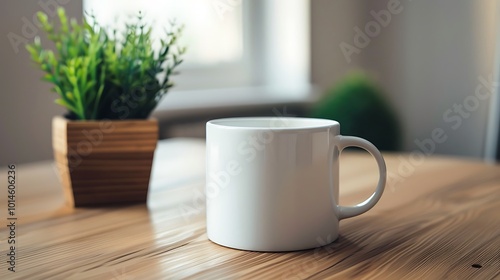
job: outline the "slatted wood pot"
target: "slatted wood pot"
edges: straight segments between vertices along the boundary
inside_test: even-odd
[[[124,204],[146,203],[153,157],[158,137],[158,124],[155,119],[141,120],[93,121],[72,121],[62,117],[55,117],[52,122],[54,155],[57,164],[67,203],[76,207],[103,206],[110,206]]]

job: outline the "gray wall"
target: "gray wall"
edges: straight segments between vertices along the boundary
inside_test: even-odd
[[[62,114],[64,110],[54,103],[56,95],[50,91],[50,87],[47,83],[40,81],[42,71],[36,70],[24,48],[25,40],[32,40],[34,35],[42,35],[38,30],[32,28],[33,16],[37,11],[47,9],[48,13],[54,9],[52,3],[59,3],[66,8],[68,15],[81,18],[82,12],[82,1],[54,0],[1,0],[0,5],[0,17],[1,21],[0,28],[0,84],[2,88],[2,98],[0,102],[0,164],[19,163],[52,158],[51,137],[51,120],[54,115]],[[18,35],[20,44],[16,48],[13,47],[8,37],[8,33]]]
[[[328,88],[350,70],[361,68],[367,71],[385,90],[387,99],[397,111],[404,129],[404,149],[410,151],[418,148],[414,140],[421,141],[431,136],[434,129],[443,129],[448,137],[444,143],[436,143],[436,153],[483,158],[489,100],[480,100],[478,108],[466,113],[467,117],[461,117],[462,123],[458,126],[457,113],[453,112],[447,116],[454,119],[446,122],[442,115],[456,104],[462,104],[466,99],[471,104],[478,81],[478,76],[488,77],[493,71],[496,30],[497,9],[495,0],[466,1],[468,0],[418,1],[400,0],[399,13],[393,14],[388,24],[372,37],[368,45],[360,49],[360,54],[352,54],[353,61],[349,64],[342,54],[339,45],[344,41],[354,46],[355,26],[363,28],[374,18],[370,11],[387,10],[388,1],[338,0],[340,1],[318,0],[312,2],[312,81],[323,88]],[[357,13],[357,17],[349,16]]]

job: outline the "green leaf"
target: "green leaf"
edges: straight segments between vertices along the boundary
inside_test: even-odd
[[[60,98],[58,99],[56,99],[55,102],[57,104],[67,108],[68,110],[73,112],[78,115],[78,112],[75,107],[74,107],[70,104],[68,103],[64,100]]]
[[[58,7],[57,12],[61,25],[61,32],[64,33],[68,33],[69,31],[69,26],[68,22],[64,8],[60,7]]]

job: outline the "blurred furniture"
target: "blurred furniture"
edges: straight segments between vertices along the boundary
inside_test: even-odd
[[[204,198],[205,146],[202,140],[172,139],[160,142],[155,157],[148,206],[140,205],[121,208],[87,208],[71,209],[66,206],[53,162],[46,162],[17,166],[18,187],[17,192],[17,272],[9,272],[5,260],[0,263],[0,279],[177,279],[189,277],[200,279],[261,279],[300,278],[323,279],[328,277],[342,279],[364,278],[397,279],[491,279],[499,276],[500,259],[498,249],[500,245],[498,215],[500,211],[500,166],[453,158],[437,157],[422,158],[417,166],[408,154],[385,154],[391,179],[379,204],[365,215],[341,221],[340,238],[329,245],[306,251],[282,253],[261,253],[235,250],[219,246],[207,240],[205,232]],[[373,160],[368,154],[347,152],[342,155],[341,179],[341,203],[345,205],[359,202],[373,191],[372,183],[377,176]],[[6,194],[0,197],[1,212],[7,213]],[[318,247],[332,241],[318,235]],[[5,226],[0,229],[1,240],[6,240],[8,232]],[[2,181],[6,181],[7,172],[5,168],[0,170]]]

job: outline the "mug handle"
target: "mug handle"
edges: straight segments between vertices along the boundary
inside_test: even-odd
[[[370,142],[364,139],[358,137],[337,135],[334,139],[334,144],[338,149],[340,154],[345,147],[358,147],[363,149],[370,153],[375,159],[378,165],[379,171],[379,177],[378,184],[374,193],[366,200],[354,206],[343,206],[337,205],[339,216],[339,220],[345,219],[359,215],[371,209],[378,202],[382,195],[386,184],[386,164],[379,150]],[[331,178],[331,184],[333,184],[333,178]],[[331,159],[333,162],[333,155]]]

